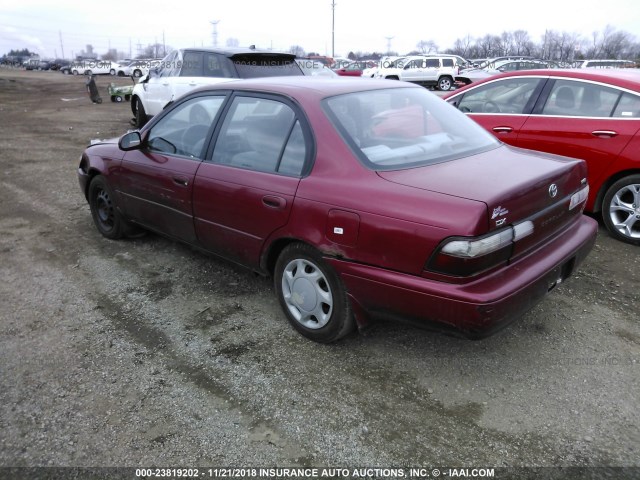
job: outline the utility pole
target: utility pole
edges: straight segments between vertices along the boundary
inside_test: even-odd
[[[218,38],[217,26],[220,21],[221,20],[219,20],[210,21],[210,22],[213,28],[212,36],[213,38],[213,46],[216,47],[217,47],[217,36]]]
[[[332,58],[336,57],[335,56],[335,9],[336,5],[335,0],[332,0],[332,5],[331,3],[332,9]]]
[[[62,39],[61,31],[59,29],[59,35],[61,49],[62,55],[63,60],[65,58],[64,53],[64,49]]]

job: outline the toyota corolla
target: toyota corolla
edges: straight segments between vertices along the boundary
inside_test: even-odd
[[[381,80],[280,77],[231,82],[193,91],[167,108],[142,129],[91,146],[83,153],[78,170],[79,181],[99,233],[113,240],[150,230],[228,259],[274,279],[275,291],[287,319],[302,335],[319,342],[333,342],[376,317],[400,318],[476,337],[485,336],[508,324],[574,272],[594,244],[598,224],[582,214],[589,191],[586,166],[582,160],[526,151],[503,144],[462,113],[423,88],[400,82]]]

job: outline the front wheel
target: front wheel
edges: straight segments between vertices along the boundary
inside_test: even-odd
[[[329,343],[340,339],[352,331],[355,325],[350,303],[343,283],[334,270],[324,262],[320,253],[308,245],[300,243],[294,243],[285,248],[277,260],[274,277],[275,290],[282,308],[289,321],[296,330],[309,339],[322,343]]]
[[[604,197],[602,208],[602,214],[604,223],[611,234],[616,238],[625,242],[636,245],[640,245],[640,175],[635,174],[625,177],[614,183],[607,191]]]
[[[89,188],[89,204],[93,219],[97,229],[105,237],[111,239],[119,239],[123,237],[125,224],[117,208],[112,190],[102,176],[95,176],[91,182]]]
[[[442,91],[449,91],[453,85],[453,82],[451,77],[443,77],[438,80],[438,89]]]

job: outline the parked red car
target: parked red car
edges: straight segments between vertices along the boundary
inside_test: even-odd
[[[401,317],[462,332],[471,337],[486,335],[507,324],[570,275],[590,251],[596,237],[597,223],[581,213],[588,194],[584,161],[523,151],[502,144],[459,111],[421,87],[396,81],[281,77],[239,81],[203,88],[180,98],[140,130],[86,148],[77,173],[98,231],[113,240],[146,228],[222,256],[274,278],[276,294],[289,321],[302,334],[321,343],[337,340],[372,316]],[[407,130],[407,115],[413,127]]]
[[[355,61],[344,65],[338,65],[338,69],[334,67],[334,72],[340,76],[349,76],[360,77],[364,69],[369,68],[375,63],[371,61],[368,62],[364,61]]]
[[[589,69],[520,71],[503,74],[473,84],[445,96],[447,101],[465,113],[504,142],[519,147],[584,159],[587,163],[590,192],[586,207],[589,212],[601,212],[605,225],[615,238],[640,246],[640,70]]]

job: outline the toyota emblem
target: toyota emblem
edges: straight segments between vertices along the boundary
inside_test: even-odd
[[[558,188],[556,184],[551,184],[548,191],[551,198],[555,198],[556,197],[558,192]]]

